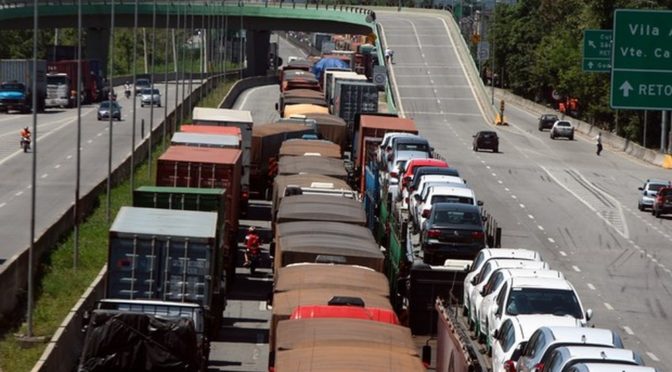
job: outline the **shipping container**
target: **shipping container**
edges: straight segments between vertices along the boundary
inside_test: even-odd
[[[198,147],[228,148],[235,149],[240,149],[241,142],[239,136],[233,135],[227,135],[200,133],[195,133],[175,132],[171,140],[171,145],[178,145]]]
[[[232,207],[226,201],[226,190],[217,188],[210,189],[200,188],[177,187],[143,186],[133,190],[133,206],[136,207],[187,210],[213,212],[217,213],[218,240],[220,248],[217,252],[215,272],[225,274],[227,285],[219,286],[223,296],[235,276],[235,264],[237,249],[236,235],[230,237],[231,227],[227,225],[226,217],[232,213],[228,209]]]
[[[356,81],[367,82],[368,80],[366,76],[362,74],[351,75],[347,75],[343,76],[340,74],[336,74],[331,77],[330,91],[328,92],[327,99],[331,113],[337,115],[334,111],[334,106],[338,96],[339,92],[338,82],[346,80],[349,81]]]
[[[289,139],[283,142],[278,153],[280,157],[287,156],[318,156],[339,159],[341,158],[341,150],[340,146],[330,141],[324,140]]]
[[[217,240],[217,213],[196,211],[171,210],[133,207],[122,207],[109,230],[109,241],[106,297],[126,299],[154,299],[164,301],[197,303],[210,312],[218,307],[214,294],[221,283],[215,269],[216,252],[219,247]]]
[[[228,204],[226,220],[229,247],[236,247],[239,221],[241,162],[241,151],[234,149],[204,148],[183,146],[171,146],[158,158],[157,167],[156,185],[170,187],[213,188],[226,189],[226,204]],[[231,272],[230,265],[226,272]]]
[[[228,135],[237,136],[242,144],[242,136],[240,127],[235,127],[204,125],[190,125],[182,124],[180,127],[179,132],[188,133],[215,134],[224,135]]]
[[[281,92],[296,89],[309,89],[317,91],[321,91],[319,83],[315,75],[309,72],[301,70],[288,70],[283,73],[283,79],[280,84]]]
[[[241,213],[245,212],[249,195],[251,164],[251,150],[253,123],[251,112],[245,110],[223,109],[214,108],[194,107],[192,115],[192,122],[196,125],[205,125],[230,127],[231,126],[240,128],[242,137],[242,189],[239,189],[241,193],[242,203]]]
[[[280,268],[275,274],[274,293],[300,289],[335,287],[357,289],[372,292],[389,298],[389,284],[385,275],[368,267],[353,265],[325,264],[315,263],[297,263]],[[312,227],[313,231],[316,227],[316,223],[295,222],[297,223],[286,223],[281,225],[306,224]],[[356,226],[346,225],[350,227],[361,228]],[[319,223],[321,231],[323,224]]]
[[[336,90],[339,94],[335,97],[333,109],[333,114],[338,116],[344,119],[348,126],[348,137],[351,141],[354,137],[354,124],[356,115],[378,112],[378,105],[379,93],[376,85],[368,82],[355,82],[345,80],[336,82]]]
[[[37,111],[40,112],[44,111],[45,102],[47,90],[47,84],[46,77],[47,69],[45,60],[37,60],[36,65],[37,76],[33,76],[33,59],[6,59],[0,61],[0,111],[17,110],[23,112],[30,112],[32,108],[33,94],[37,99]],[[36,91],[33,93],[33,83],[36,83]]]
[[[354,77],[359,75],[355,72],[350,70],[341,70],[329,69],[324,71],[324,80],[325,80],[323,88],[325,99],[329,108],[332,104],[334,80],[335,77]]]
[[[348,174],[345,168],[342,160],[330,158],[314,156],[284,156],[278,160],[278,175],[290,175],[304,173],[320,174],[338,178],[344,180],[348,180]]]

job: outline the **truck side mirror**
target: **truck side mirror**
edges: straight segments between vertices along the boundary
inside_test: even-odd
[[[588,321],[592,319],[593,314],[593,310],[591,309],[587,309],[586,312],[586,320]]]

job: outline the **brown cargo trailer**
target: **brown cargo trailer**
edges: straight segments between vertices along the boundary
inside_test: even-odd
[[[385,275],[365,266],[310,263],[299,263],[280,268],[275,275],[274,293],[285,292],[290,290],[303,289],[336,287],[357,290],[363,290],[375,293],[382,296],[389,297],[389,284]]]
[[[274,263],[274,268],[276,272],[282,267],[290,264],[307,262],[330,263],[365,266],[380,272],[384,270],[384,256],[379,247],[372,236],[366,239],[328,234],[324,234],[317,231],[307,234],[286,236],[280,238],[276,241]]]
[[[279,155],[280,157],[287,156],[316,156],[327,157],[337,159],[341,159],[341,149],[339,145],[327,140],[315,140],[295,139],[291,139],[283,142],[280,148]]]
[[[306,173],[308,174],[284,175],[279,175],[275,177],[273,184],[272,207],[272,216],[274,216],[281,201],[287,195],[305,195],[309,194],[320,195],[327,195],[341,197],[346,197],[352,199],[356,199],[356,194],[344,180],[318,174]]]
[[[313,113],[309,114],[303,115],[304,118],[310,120],[314,120],[317,126],[317,131],[321,139],[322,138],[331,141],[337,144],[341,147],[341,151],[343,151],[349,146],[348,142],[348,135],[346,122],[341,118],[337,116],[329,114],[316,114]]]
[[[329,114],[328,108],[321,105],[312,104],[304,103],[299,103],[295,104],[286,104],[283,110],[282,118],[289,118],[298,115],[304,115],[313,113],[322,114]]]
[[[284,140],[295,138],[300,138],[305,134],[316,134],[314,126],[303,123],[268,123],[259,125],[254,127],[252,136],[251,183],[252,191],[263,196],[272,183],[272,178],[277,172],[277,160],[279,156],[279,150]]]
[[[327,107],[326,101],[322,92],[310,89],[291,89],[280,94],[278,103],[276,107],[281,117],[284,117],[284,111],[285,105],[300,104],[312,104]]]
[[[382,348],[364,348],[356,346],[317,346],[319,347],[297,349],[280,352],[275,359],[275,372],[328,372],[347,371],[354,372],[358,371],[365,372],[425,372],[426,370],[420,359],[416,356],[400,353],[395,350],[389,350]]]
[[[294,319],[280,321],[277,326],[275,351],[276,353],[290,350],[308,348],[318,346],[355,346],[363,348],[375,348],[396,349],[398,353],[418,356],[418,351],[409,329],[403,326],[364,319],[338,318],[308,318],[304,319]]]
[[[334,177],[345,180],[347,180],[348,176],[343,160],[330,158],[311,156],[283,156],[278,162],[278,175],[289,175],[305,173],[319,174]]]
[[[273,222],[278,223],[300,221],[310,221],[341,222],[363,226],[366,224],[366,216],[361,202],[355,200],[344,198],[326,198],[320,195],[294,195],[284,197]]]
[[[361,299],[366,307],[378,308],[388,310],[393,310],[391,306],[388,298],[371,292],[341,288],[319,288],[315,289],[309,289],[293,290],[274,294],[269,341],[270,350],[273,350],[275,346],[275,333],[277,325],[279,321],[288,319],[292,313],[298,306],[321,305],[328,305],[331,300],[335,297],[349,297]]]

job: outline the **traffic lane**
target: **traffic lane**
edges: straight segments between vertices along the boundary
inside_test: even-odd
[[[622,210],[628,225],[642,225],[631,230],[630,238],[641,246],[651,248],[655,256],[664,256],[668,265],[672,265],[672,258],[669,251],[666,247],[672,244],[672,225],[669,218],[657,219],[648,213],[641,212],[635,207],[640,195],[637,189],[648,178],[670,178],[670,171],[662,169],[632,158],[622,153],[605,150],[602,156],[597,157],[594,152],[594,145],[590,139],[569,142],[563,141],[553,141],[541,138],[542,145],[538,152],[554,153],[558,163],[563,164],[569,169],[578,173],[596,192],[605,194],[607,198],[614,198]],[[511,116],[515,119],[530,126],[529,121],[525,122],[526,113],[513,111],[521,118]],[[535,137],[535,130],[527,128],[527,136]]]
[[[283,61],[283,65],[287,65],[290,56],[295,56],[301,58],[305,58],[306,56],[302,49],[298,48],[291,43],[283,37],[279,37],[279,54]]]
[[[515,192],[510,194],[506,195],[509,199],[514,201],[508,201],[509,206],[505,207],[504,210],[508,210],[506,214],[507,218],[505,219],[506,223],[512,222],[509,217],[509,215],[522,215],[522,213],[516,213],[515,210],[516,208],[520,210],[525,209],[526,205],[519,202],[516,206],[514,202],[519,198]],[[567,220],[571,221],[575,221],[578,219],[574,216],[581,216],[586,214],[584,209],[576,209],[576,200],[572,200],[572,198],[568,198],[565,196],[568,199],[565,201],[560,201],[561,205],[567,204],[569,207],[569,211],[566,212]],[[578,225],[575,229],[572,225],[572,228],[576,231],[585,231],[587,226],[594,226],[595,222],[593,218],[588,218],[585,220],[580,221],[582,222],[575,224]],[[518,157],[519,158],[515,160],[515,164],[525,164],[529,161],[525,160],[530,158],[528,157],[522,156],[519,151],[511,151],[520,153],[516,156],[514,153],[514,157]],[[464,136],[470,133],[471,131],[465,133],[464,125],[457,125],[457,128],[453,134],[459,136],[459,132]],[[497,192],[492,195],[500,195],[506,193],[506,189],[513,190],[510,187],[501,185],[503,187],[499,190],[492,190]],[[525,191],[523,193],[529,192],[529,186],[525,182],[520,189]],[[530,232],[529,224],[523,224],[522,230],[526,232]],[[461,144],[465,148],[467,147],[469,142],[465,138]],[[453,149],[459,149],[460,143],[450,146],[446,146]],[[509,182],[515,182],[517,177],[519,179],[524,179],[524,176],[519,175]],[[547,191],[548,187],[546,187],[543,192],[539,193],[538,191],[538,195],[544,196]],[[522,239],[523,244],[528,243],[524,246],[529,246],[529,241],[526,240],[530,237],[525,238],[527,239]],[[433,134],[428,137],[433,138],[441,138],[440,134],[434,135]],[[485,164],[483,165],[487,170],[491,170],[492,166]],[[497,173],[491,172],[490,174],[494,179],[497,175]],[[607,236],[612,234],[611,230],[605,230]],[[533,236],[538,233],[534,232],[535,233],[527,233],[524,235]],[[516,218],[514,223],[520,223],[521,218]],[[549,210],[548,205],[541,207],[545,209],[538,210]],[[590,246],[592,243],[590,241],[586,241],[585,245]],[[551,215],[549,220],[553,222],[555,216]],[[421,128],[421,134],[426,132],[425,128]],[[478,193],[482,195],[482,192],[478,190],[478,187],[475,187]],[[619,324],[613,321],[609,321],[609,324]],[[573,272],[574,270],[574,266],[579,267],[575,265],[570,265]],[[588,258],[589,263],[592,257],[593,261],[595,256]],[[463,120],[464,124],[469,123],[469,121]],[[566,263],[563,265],[565,268],[569,268]],[[474,182],[470,180],[470,184],[474,185]],[[529,219],[529,215],[527,216],[521,216]],[[542,225],[538,225],[534,227],[541,231],[537,227]],[[564,193],[561,189],[558,193]],[[558,261],[557,263],[558,265],[563,264]],[[641,268],[635,268],[634,270],[636,271]],[[550,260],[552,265],[555,263],[551,260]],[[532,209],[539,208],[533,206]],[[552,242],[547,240],[547,244]],[[451,136],[446,136],[444,133],[444,137],[449,137]],[[600,234],[592,234],[595,235],[600,236]],[[471,167],[467,167],[467,169],[471,169]],[[486,184],[487,184],[487,180],[484,180]],[[578,241],[579,245],[582,241]],[[562,254],[558,253],[562,258]],[[567,230],[571,229],[568,226]],[[457,157],[459,160],[459,153]],[[617,237],[612,239],[619,239]],[[475,177],[479,177],[476,174]],[[610,243],[607,243],[608,247]],[[474,130],[473,126],[471,129]],[[502,181],[501,179],[497,181]],[[475,123],[478,125],[478,122]],[[654,339],[656,338],[658,337],[654,337]],[[448,150],[448,148],[445,149]],[[402,95],[403,97],[403,92]],[[537,172],[532,172],[535,173]],[[490,177],[485,177],[488,178]],[[479,183],[481,182],[476,182]],[[503,199],[506,200],[508,199]],[[554,205],[556,204],[551,204]],[[578,215],[577,213],[578,210]],[[430,120],[432,120],[428,118]],[[521,205],[522,204],[522,208]]]
[[[76,109],[70,111],[70,118],[48,132],[38,132],[38,154],[36,174],[38,187],[38,193],[36,205],[36,235],[47,229],[74,203],[76,164]],[[4,178],[0,185],[0,219],[15,222],[0,225],[0,234],[3,238],[3,243],[0,247],[0,258],[7,259],[29,245],[30,208],[32,156],[16,156],[10,158],[1,165],[3,174],[14,175],[10,178]],[[89,111],[83,110],[82,125],[81,184],[80,195],[84,195],[95,185],[102,181],[107,176],[108,121],[97,121],[95,110]],[[122,110],[122,122],[114,121],[113,168],[122,162],[130,153],[131,144],[132,110]],[[145,137],[148,135],[150,109],[137,107],[136,147],[141,139],[141,120],[146,119]],[[41,194],[41,186],[55,185],[60,185],[45,194]],[[163,107],[155,110],[154,121],[159,122],[158,110],[163,111]],[[169,97],[173,97],[172,85],[169,89]],[[173,99],[168,102],[172,108]],[[54,123],[46,122],[48,126]]]
[[[273,84],[253,88],[245,91],[239,96],[233,106],[234,109],[238,109],[251,111],[252,118],[255,125],[275,122],[281,117],[276,109],[276,104],[278,103],[280,92],[278,84]]]

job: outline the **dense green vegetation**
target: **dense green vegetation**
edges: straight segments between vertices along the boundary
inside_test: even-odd
[[[33,318],[34,324],[33,331],[35,335],[50,338],[86,289],[101,270],[107,259],[107,250],[108,226],[106,220],[106,196],[103,192],[98,201],[99,206],[80,227],[80,232],[78,269],[73,269],[72,261],[74,241],[73,234],[68,234],[43,261],[40,266],[43,276],[37,285]],[[29,348],[22,348],[15,338],[14,334],[25,334],[27,325],[23,324],[0,335],[0,371],[12,372],[17,371],[30,371],[47,346],[39,343]],[[126,181],[112,190],[111,197],[111,215],[115,216],[121,206],[132,204],[130,182]],[[198,104],[205,107],[217,107],[230,88],[234,80],[221,83]],[[136,170],[134,180],[136,187],[153,184],[154,176],[148,177],[147,161]],[[152,170],[156,171],[156,159],[165,150],[159,146],[153,151]]]

